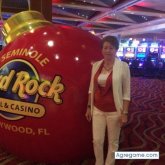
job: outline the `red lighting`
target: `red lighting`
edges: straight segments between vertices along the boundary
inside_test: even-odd
[[[85,27],[93,27],[93,25],[91,24],[86,24]]]
[[[58,3],[62,2],[62,0],[52,0],[52,3]]]
[[[108,17],[104,17],[98,20],[99,21],[107,21]]]
[[[135,11],[137,8],[135,6],[131,6],[126,9],[128,10]]]
[[[140,2],[135,5],[139,6],[144,7],[149,7],[153,5],[151,2]]]

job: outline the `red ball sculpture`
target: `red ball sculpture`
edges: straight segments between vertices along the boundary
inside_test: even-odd
[[[28,30],[22,31],[17,29],[7,38],[12,41],[4,47],[0,54],[0,130],[1,134],[0,139],[0,145],[8,151],[24,159],[35,161],[56,163],[60,163],[72,160],[83,159],[93,154],[91,131],[91,123],[88,123],[85,117],[85,113],[87,105],[88,90],[91,71],[91,63],[101,58],[100,47],[100,39],[91,34],[78,28],[49,24],[35,25],[35,29],[29,20],[23,20],[20,24],[27,23]],[[22,15],[30,13],[34,18],[41,14],[34,11],[30,11],[18,14],[9,20],[9,25],[12,19],[16,19]],[[20,17],[26,19],[26,17],[22,16]],[[21,34],[15,34],[19,31]],[[18,24],[16,28],[20,26]]]

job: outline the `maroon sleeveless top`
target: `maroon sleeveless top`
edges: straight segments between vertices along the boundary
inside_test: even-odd
[[[103,67],[103,63],[104,64],[103,62],[100,67],[96,73],[94,77],[94,106],[100,110],[106,112],[112,112],[116,111],[113,95],[112,80],[112,71],[109,75],[106,81],[106,83],[105,87],[101,87],[98,83],[98,78],[100,74]]]

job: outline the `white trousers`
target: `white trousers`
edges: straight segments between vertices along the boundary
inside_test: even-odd
[[[115,164],[115,160],[114,155],[116,150],[117,152],[119,144],[120,129],[121,131],[120,122],[120,114],[117,112],[103,112],[94,107],[93,114],[93,122],[92,120],[93,128],[93,144],[95,157],[96,161],[95,165],[104,165],[104,142],[106,129],[107,127],[108,139],[108,151],[107,156],[105,161],[105,165],[113,165]]]

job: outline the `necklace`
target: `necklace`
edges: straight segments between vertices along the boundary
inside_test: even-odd
[[[103,68],[107,71],[108,71],[112,70],[113,66],[109,67],[107,67],[103,66]]]
[[[104,61],[103,67],[105,71],[106,70],[108,72],[112,71],[113,65],[114,62],[112,61],[108,62]]]

